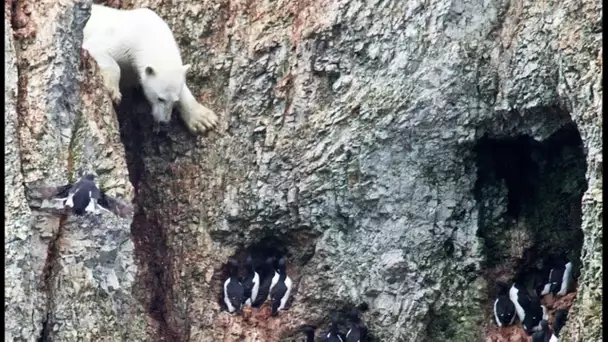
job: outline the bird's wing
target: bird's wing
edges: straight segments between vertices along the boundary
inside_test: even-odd
[[[100,201],[102,197],[102,193],[100,189],[95,186],[94,185],[91,189],[91,197],[99,202]]]
[[[281,296],[281,292],[285,290],[285,287],[283,283],[278,283],[271,289],[269,294],[271,299],[279,299]]]
[[[30,187],[30,196],[40,199],[51,199],[57,197],[63,198],[68,196],[69,191],[72,186],[73,185],[69,184],[58,186],[46,186]]]
[[[134,209],[132,204],[127,201],[107,195],[103,191],[99,191],[99,195],[98,204],[105,209],[108,210],[118,216],[124,218],[126,218],[133,215]]]

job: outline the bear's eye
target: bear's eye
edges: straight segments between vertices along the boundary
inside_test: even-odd
[[[158,101],[162,103],[163,102],[165,102],[165,99],[160,97],[159,96]]]

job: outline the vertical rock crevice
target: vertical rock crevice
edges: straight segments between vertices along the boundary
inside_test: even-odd
[[[183,341],[180,331],[173,325],[171,300],[172,296],[172,274],[173,268],[170,251],[167,245],[166,229],[171,219],[170,213],[172,208],[161,206],[168,202],[157,198],[157,188],[163,185],[159,182],[155,182],[160,175],[154,173],[157,169],[145,163],[147,153],[150,146],[154,147],[155,143],[149,140],[158,138],[152,131],[152,119],[149,113],[149,105],[141,91],[137,90],[124,97],[120,104],[115,108],[119,121],[121,139],[125,147],[125,151],[130,180],[134,188],[134,202],[137,208],[130,228],[135,250],[135,258],[138,265],[138,272],[135,292],[138,299],[156,324],[156,330],[159,340],[169,342]]]

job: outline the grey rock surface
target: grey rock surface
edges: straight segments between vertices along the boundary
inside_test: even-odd
[[[191,136],[176,118],[169,132],[152,133],[150,117],[137,94],[126,95],[115,115],[91,62],[83,72],[78,69],[79,46],[88,3],[37,1],[30,17],[38,27],[35,38],[20,37],[6,54],[5,74],[15,80],[15,60],[26,89],[7,81],[7,137],[5,150],[8,177],[6,241],[17,240],[7,245],[7,285],[16,291],[5,304],[13,314],[6,331],[27,341],[41,336],[44,321],[52,341],[100,340],[163,341],[292,341],[298,324],[315,323],[326,329],[330,311],[367,302],[370,308],[363,316],[378,341],[480,341],[491,321],[483,266],[485,259],[475,187],[478,179],[475,146],[483,136],[502,138],[525,134],[542,143],[574,121],[585,145],[587,189],[582,200],[582,271],[577,298],[564,333],[567,341],[595,341],[601,338],[602,165],[601,2],[565,0],[551,3],[529,1],[417,2],[357,1],[209,2],[122,1],[121,8],[149,6],[158,12],[174,30],[185,63],[193,64],[187,80],[196,96],[223,117],[220,129],[202,137]],[[287,251],[290,275],[296,286],[290,309],[276,318],[267,318],[264,310],[236,318],[220,311],[219,300],[225,258],[267,241]],[[95,168],[108,188],[125,197],[134,197],[139,209],[132,222],[104,217],[103,227],[45,217],[26,205],[23,186],[39,181],[66,182],[77,167]],[[53,260],[47,288],[37,289],[50,254]],[[494,202],[500,217],[506,191],[498,189]]]

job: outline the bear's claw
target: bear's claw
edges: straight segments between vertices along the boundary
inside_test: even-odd
[[[114,80],[115,77],[109,72],[104,72],[106,71],[102,70],[101,73],[104,84],[110,96],[111,100],[117,104],[119,104],[121,100],[121,94],[118,82],[118,80]]]
[[[120,90],[116,88],[111,88],[113,89],[108,89],[110,96],[113,102],[114,102],[117,104],[119,104],[121,100],[121,95]]]
[[[198,104],[194,110],[184,116],[184,121],[189,131],[195,134],[198,133],[202,133],[206,131],[214,128],[217,126],[219,119],[217,115],[213,111],[206,107],[200,104]]]

